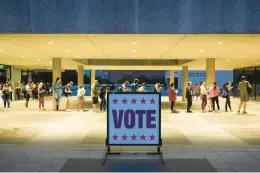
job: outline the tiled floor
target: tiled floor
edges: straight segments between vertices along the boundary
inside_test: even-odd
[[[248,110],[249,115],[238,115],[234,112],[209,113],[203,114],[197,110],[192,114],[187,114],[182,108],[180,114],[172,114],[167,110],[162,110],[162,134],[163,144],[162,151],[166,164],[157,163],[158,158],[152,156],[131,157],[119,156],[108,159],[107,165],[102,167],[101,163],[105,152],[106,124],[106,113],[93,114],[92,111],[82,112],[73,111],[69,112],[37,111],[37,101],[32,101],[31,106],[34,110],[26,111],[23,107],[23,102],[13,102],[13,106],[11,111],[7,112],[0,111],[0,171],[49,171],[53,172],[62,171],[125,171],[126,166],[133,171],[153,171],[150,169],[165,171],[198,171],[202,172],[209,171],[249,171],[247,172],[260,171],[260,114],[259,110],[260,102],[250,102]],[[151,151],[156,149],[153,147],[113,147],[112,150],[124,152],[135,151]],[[237,108],[238,100],[232,99],[232,106]],[[194,103],[195,110],[199,108],[199,101]],[[137,167],[132,169],[133,159],[136,163]],[[51,101],[46,102],[47,107],[51,107]],[[184,103],[180,103],[181,107],[185,107]],[[224,104],[222,99],[220,104]]]

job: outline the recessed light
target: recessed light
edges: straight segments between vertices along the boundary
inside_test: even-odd
[[[258,65],[260,63],[255,63]]]
[[[40,59],[37,60],[40,61]]]
[[[50,64],[52,64],[51,60],[49,63]]]
[[[134,59],[136,56],[133,56]]]
[[[22,56],[20,57],[24,58],[24,56]]]
[[[230,60],[227,60],[227,62],[230,62]]]
[[[10,64],[10,62],[7,63]]]
[[[241,65],[244,66],[246,65]]]
[[[201,48],[200,52],[204,52],[203,48],[202,50]]]
[[[3,50],[0,50],[1,53]]]
[[[132,42],[132,44],[137,44],[137,42]]]
[[[246,56],[244,56],[242,57],[246,58]]]
[[[68,52],[67,53],[71,51],[67,50],[64,52]]]
[[[192,58],[194,56],[188,56],[188,58]]]
[[[78,58],[81,56],[76,56]]]
[[[132,50],[132,52],[136,52],[136,50]]]
[[[217,42],[218,45],[219,43],[219,45],[224,43],[220,42]]]
[[[48,44],[53,44],[53,42],[48,42]]]

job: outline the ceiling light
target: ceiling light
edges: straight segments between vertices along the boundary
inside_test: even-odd
[[[67,53],[71,51],[67,50],[64,52],[68,52]]]
[[[3,50],[0,50],[1,53]]]
[[[244,67],[246,65],[241,65]]]
[[[10,64],[10,62],[7,63]]]
[[[51,60],[49,63],[50,64],[52,64]]]
[[[224,43],[220,42],[217,42],[218,45],[219,43],[219,45]]]
[[[81,56],[76,56],[78,58]]]
[[[260,63],[255,63],[258,65]]]
[[[242,57],[246,58],[246,56],[244,56]]]
[[[24,56],[22,56],[20,57],[24,58]]]
[[[48,42],[48,44],[53,44],[53,42]]]
[[[133,56],[134,59],[136,56]]]
[[[188,58],[192,58],[192,56],[188,56]]]
[[[37,60],[40,61],[40,59]]]
[[[227,62],[230,62],[230,60],[227,60]]]
[[[200,50],[201,54],[204,50],[202,49]]]
[[[132,52],[136,52],[136,50],[132,50]]]
[[[132,42],[132,44],[137,44],[137,42]]]

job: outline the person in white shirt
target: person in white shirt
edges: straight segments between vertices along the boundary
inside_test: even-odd
[[[29,101],[31,96],[32,90],[31,81],[29,81],[26,86],[25,88],[26,92],[25,97],[26,100],[25,105],[27,110],[31,110],[28,108]]]
[[[141,84],[143,85],[137,90],[140,92],[148,92],[144,89],[146,88],[146,83]]]
[[[201,108],[203,113],[207,112],[206,111],[206,108],[205,110],[207,103],[207,95],[206,82],[203,82],[201,86],[200,87],[201,101]]]
[[[79,100],[79,111],[82,112],[83,112],[84,103],[85,93],[86,92],[84,88],[84,86],[80,86],[80,87],[77,92],[77,96]]]

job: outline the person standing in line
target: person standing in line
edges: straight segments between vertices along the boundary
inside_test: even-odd
[[[106,97],[107,91],[106,84],[103,84],[100,90],[100,97],[101,101],[100,106],[100,111],[103,112],[101,111],[106,111]]]
[[[79,111],[82,112],[83,112],[85,94],[86,92],[84,86],[80,86],[80,87],[77,92],[77,96],[79,100]]]
[[[2,97],[4,104],[4,111],[7,111],[5,110],[9,111],[10,109],[10,87],[7,81],[3,86],[2,91]],[[7,110],[6,108],[7,106]]]
[[[218,87],[216,82],[213,83],[213,88],[211,89],[211,93],[212,101],[213,111],[218,112],[220,112],[219,99],[219,95],[220,91],[219,87]],[[218,111],[215,110],[215,103],[216,103]]]
[[[137,92],[139,86],[138,85],[139,81],[140,80],[136,79],[133,81],[135,82],[130,85],[131,91],[132,92]]]
[[[39,105],[39,109],[41,110],[42,108],[43,112],[45,110],[44,106],[44,102],[45,90],[43,88],[43,84],[41,81],[40,83],[37,90],[38,90]]]
[[[56,103],[56,108],[57,112],[59,110],[59,106],[60,100],[62,93],[62,85],[61,80],[58,76],[56,79],[56,82],[53,84],[54,96]]]
[[[113,83],[109,88],[107,92],[108,93],[113,93],[116,87]]]
[[[73,83],[71,80],[64,88],[64,93],[67,99],[66,107],[67,111],[67,112],[71,112],[70,108],[71,100],[71,96],[72,92],[71,92],[70,88],[73,84]]]
[[[32,95],[32,90],[31,81],[29,81],[25,87],[26,92],[25,97],[25,106],[27,110],[30,110],[28,107],[31,95]]]
[[[196,98],[196,102],[198,100],[199,94],[199,89],[200,87],[197,83],[194,87],[194,95]]]
[[[179,113],[179,111],[174,108],[175,101],[177,100],[177,94],[175,90],[174,89],[174,83],[171,83],[169,88],[168,91],[168,96],[169,100],[171,103],[170,108],[172,113]]]
[[[241,77],[241,81],[238,86],[238,90],[240,91],[240,102],[239,107],[237,113],[240,114],[240,112],[242,105],[244,106],[243,109],[243,114],[247,114],[246,107],[247,109],[247,102],[249,101],[249,97],[250,93],[248,93],[248,89],[252,89],[252,88],[251,84],[247,81],[246,82],[246,78],[247,77],[243,76]]]
[[[95,80],[95,82],[91,87],[91,93],[93,110],[94,114],[96,111],[96,113],[98,112],[97,108],[98,100],[99,93],[98,84],[99,83],[98,80]]]
[[[153,92],[160,92],[162,88],[161,86],[160,88],[160,81],[157,81],[154,86],[153,88]]]
[[[191,109],[192,105],[192,82],[188,82],[188,85],[186,89],[186,93],[187,105],[187,113],[192,113]]]
[[[224,88],[224,93],[226,101],[225,104],[225,111],[228,112],[228,106],[229,108],[232,113],[231,105],[230,94],[232,89],[231,84],[231,82],[226,82],[224,85],[223,90]]]
[[[206,82],[203,82],[200,87],[201,102],[201,108],[203,113],[207,112],[206,111],[207,99],[207,95]]]
[[[142,86],[137,90],[140,92],[148,92],[144,89],[146,88],[146,83],[142,83]]]
[[[206,89],[207,89],[207,98],[208,112],[212,112],[212,101],[211,90],[213,89],[212,84],[211,82],[210,82]]]

